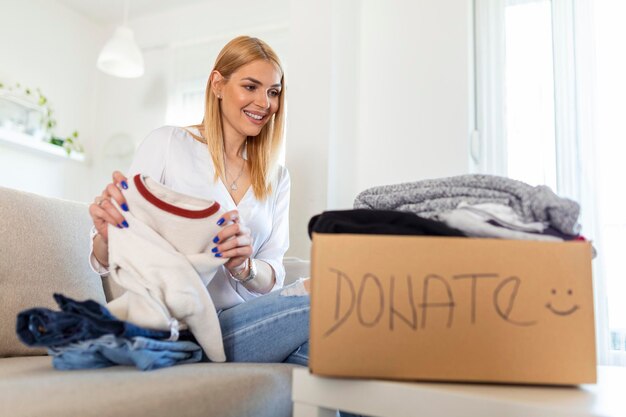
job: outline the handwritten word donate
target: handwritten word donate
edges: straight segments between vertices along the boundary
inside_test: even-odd
[[[470,287],[470,320],[473,325],[476,321],[476,301],[477,287],[484,281],[498,282],[491,294],[491,301],[494,311],[501,320],[513,326],[531,326],[537,324],[536,320],[522,321],[511,318],[522,281],[518,276],[502,276],[496,273],[467,273],[445,277],[435,274],[428,274],[424,276],[413,276],[409,274],[401,278],[390,276],[383,279],[372,273],[362,274],[358,283],[341,270],[329,268],[330,273],[336,278],[336,297],[334,317],[334,323],[323,335],[328,336],[339,329],[353,315],[363,327],[387,326],[393,331],[399,321],[414,330],[427,327],[429,312],[434,309],[447,311],[447,329],[452,326],[457,305],[453,289],[458,286],[457,282],[466,282]],[[396,291],[396,282],[401,279],[405,281],[406,290]],[[413,287],[421,288],[421,297],[417,297]],[[404,307],[405,314],[398,310],[399,303]],[[464,290],[463,295],[468,294]]]

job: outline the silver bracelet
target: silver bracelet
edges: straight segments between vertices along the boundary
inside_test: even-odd
[[[256,278],[257,274],[257,270],[255,261],[251,258],[248,258],[246,262],[248,263],[249,268],[249,272],[247,276],[241,278],[234,276],[229,270],[229,274],[231,278],[238,282],[242,283],[246,283]]]

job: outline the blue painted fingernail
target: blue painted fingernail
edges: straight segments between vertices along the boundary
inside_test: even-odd
[[[126,181],[121,181],[121,185],[123,189],[128,189],[128,185],[127,185]]]
[[[219,238],[217,235],[213,240],[214,243],[218,243],[219,242]]]
[[[122,225],[118,224],[117,223],[117,227],[121,229],[123,228]]]
[[[217,225],[221,225],[223,224],[225,220],[224,218],[220,218],[217,222]]]
[[[216,252],[215,257],[222,257],[222,254],[221,253],[217,253]]]
[[[129,225],[125,219],[122,223],[123,226],[127,228],[129,227]]]
[[[128,207],[126,203],[122,203],[121,206],[121,208],[125,211],[129,211]]]
[[[216,247],[215,247],[211,250],[213,253],[217,253],[218,252],[218,248]]]

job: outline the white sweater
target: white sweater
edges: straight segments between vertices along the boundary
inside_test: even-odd
[[[118,318],[147,328],[177,331],[179,321],[187,325],[212,362],[224,362],[225,358],[220,327],[215,306],[206,288],[226,259],[216,258],[210,249],[216,245],[211,240],[221,229],[216,222],[224,212],[219,203],[189,196],[173,191],[151,179],[138,174],[128,181],[128,189],[122,190],[130,211],[123,214],[130,227],[120,229],[109,224],[109,260],[111,277],[121,286],[127,290],[125,294],[109,303],[107,307]]]

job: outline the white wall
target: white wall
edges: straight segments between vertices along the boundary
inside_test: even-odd
[[[360,122],[359,118],[362,107],[360,101],[360,81],[362,76],[361,57],[361,6],[362,0],[345,0],[338,2],[332,2],[331,18],[332,32],[330,57],[332,66],[331,70],[330,133],[330,150],[328,154],[328,178],[327,182],[328,192],[327,209],[351,208],[357,186],[357,152],[360,140],[358,131]]]
[[[93,144],[96,79],[95,61],[104,36],[99,27],[90,21],[55,2],[40,0],[0,0],[0,11],[3,20],[0,29],[0,80],[10,86],[17,82],[31,88],[40,88],[49,100],[58,123],[56,132],[60,137],[67,136],[77,129],[88,152]],[[82,200],[90,198],[88,190],[89,162],[81,163],[0,143],[0,185],[67,199]]]
[[[288,110],[286,166],[290,170],[291,182],[290,226],[290,248],[287,255],[309,259],[309,239],[307,233],[307,224],[311,216],[322,211],[327,207],[328,195],[327,183],[329,179],[328,160],[330,152],[329,141],[331,133],[331,76],[332,72],[331,51],[331,0],[322,0],[311,2],[292,0],[290,6],[291,15],[289,56],[291,64],[287,78],[288,82],[287,89]]]
[[[387,1],[365,0],[362,7],[360,57],[358,150],[355,192],[372,186],[466,173],[468,169],[468,151],[470,88],[467,74],[470,70],[471,60],[469,49],[471,2],[462,0],[435,0]]]
[[[472,8],[470,0],[345,0],[341,2],[319,1],[314,4],[292,0],[291,39],[290,59],[297,63],[289,75],[291,79],[287,163],[292,175],[291,255],[310,258],[310,242],[305,232],[309,217],[327,208],[350,208],[357,193],[372,186],[468,173],[468,138],[471,127],[470,118],[472,84],[468,75],[472,70],[471,37]]]

